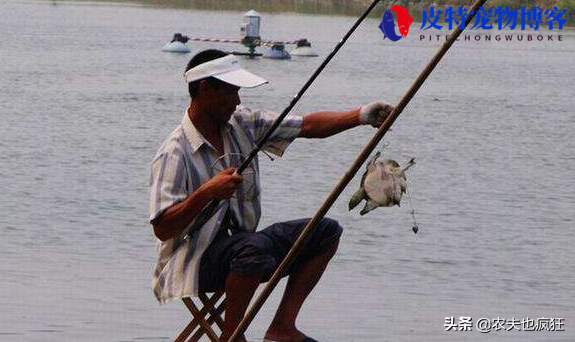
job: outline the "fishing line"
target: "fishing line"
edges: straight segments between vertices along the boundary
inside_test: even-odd
[[[410,192],[409,187],[406,186],[406,193],[408,200],[411,216],[412,214],[413,224],[412,229],[415,234],[417,234],[419,230],[419,227],[417,223],[415,215],[415,211],[414,206],[413,206],[411,197],[412,197]]]

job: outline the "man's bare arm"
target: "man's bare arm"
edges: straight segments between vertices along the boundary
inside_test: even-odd
[[[389,114],[390,114],[394,107],[382,101],[375,101],[354,110],[343,112],[318,112],[307,115],[303,117],[303,122],[301,131],[299,136],[309,138],[323,138],[331,136],[351,128],[361,125],[368,124],[374,127],[379,128]]]
[[[323,138],[331,136],[351,128],[353,128],[361,124],[359,114],[360,110],[360,108],[345,112],[317,112],[306,115],[303,118],[303,122],[300,137],[311,138]]]
[[[242,176],[234,174],[235,169],[229,168],[220,173],[201,186],[183,201],[176,204],[170,207],[160,216],[152,222],[156,237],[162,241],[166,241],[177,236],[182,233],[185,229],[209,202],[215,199],[221,200],[230,198],[234,193],[242,180]]]

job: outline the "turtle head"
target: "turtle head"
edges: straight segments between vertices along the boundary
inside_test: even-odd
[[[381,152],[379,152],[379,151],[375,153],[369,161],[368,163],[368,167],[371,166],[375,165],[376,161],[379,159]]]
[[[416,164],[415,162],[415,158],[411,158],[408,162],[401,166],[401,172],[405,172],[408,169]]]
[[[394,160],[390,159],[386,159],[382,161],[383,168],[384,167],[388,172],[392,173],[400,167],[400,165]]]

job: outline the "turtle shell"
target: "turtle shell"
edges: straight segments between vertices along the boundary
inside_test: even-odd
[[[374,166],[366,175],[364,182],[364,189],[367,197],[381,206],[391,206],[399,204],[401,199],[403,190],[402,187],[402,179],[389,171],[387,167],[388,164],[384,162],[377,162]]]

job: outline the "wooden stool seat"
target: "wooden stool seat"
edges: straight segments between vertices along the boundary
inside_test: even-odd
[[[213,342],[219,342],[219,336],[211,326],[219,327],[220,335],[225,323],[221,317],[225,310],[225,298],[223,292],[216,292],[209,296],[205,293],[200,294],[197,298],[183,298],[182,300],[192,315],[193,319],[184,329],[175,340],[175,342],[197,342],[205,335]],[[188,339],[191,334],[192,336]]]

